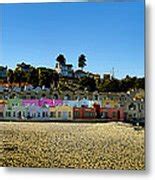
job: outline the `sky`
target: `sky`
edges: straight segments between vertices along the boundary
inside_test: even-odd
[[[64,54],[68,63],[72,63],[75,70],[77,67],[79,54],[85,54],[87,59],[87,65],[85,68],[86,71],[90,71],[101,74],[109,72],[114,68],[115,76],[119,78],[123,78],[127,75],[140,77],[144,76],[144,0],[133,0],[131,1],[108,2],[92,3],[53,3],[21,4],[0,4],[0,21],[2,25],[0,28],[1,35],[0,56],[0,65],[6,65],[10,68],[15,68],[17,63],[25,62],[37,67],[44,66],[50,68],[54,68],[56,63],[55,59],[60,54]]]

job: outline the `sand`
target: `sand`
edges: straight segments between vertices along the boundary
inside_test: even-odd
[[[132,125],[120,123],[87,123],[35,123],[13,122],[0,122],[0,130],[2,141],[2,151],[1,166],[14,167],[36,167],[75,168],[116,169],[145,170],[145,159],[144,136],[144,129],[137,130],[136,131]]]

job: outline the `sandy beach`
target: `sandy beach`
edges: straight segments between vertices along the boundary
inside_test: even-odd
[[[145,169],[145,158],[144,135],[144,129],[137,130],[136,131],[132,125],[114,122],[110,123],[35,123],[13,122],[0,122],[0,131],[2,139],[2,153],[3,155],[1,163],[2,166],[13,167],[38,167],[71,168],[79,168],[112,169],[141,170]]]

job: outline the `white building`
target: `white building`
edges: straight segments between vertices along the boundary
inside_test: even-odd
[[[72,64],[65,64],[67,63],[62,64],[58,62],[59,63],[56,63],[55,69],[58,73],[59,74],[65,77],[73,77],[73,71],[72,66],[73,68]]]

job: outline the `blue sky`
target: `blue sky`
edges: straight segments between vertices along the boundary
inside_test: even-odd
[[[39,66],[54,67],[56,58],[59,53],[64,54],[68,63],[72,63],[76,69],[78,56],[82,53],[86,55],[87,59],[87,66],[85,70],[102,74],[109,71],[114,67],[116,77],[121,78],[128,74],[132,76],[144,76],[144,0],[136,0],[131,2],[128,1],[124,2],[86,3],[53,3],[31,4],[0,4],[0,15],[2,22],[2,28],[0,52],[0,65],[7,65],[13,69],[17,63],[24,61],[35,66]]]

